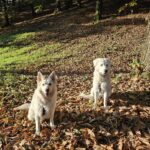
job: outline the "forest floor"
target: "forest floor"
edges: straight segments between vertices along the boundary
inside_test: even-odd
[[[88,14],[85,8],[80,9],[57,14],[49,14],[30,20],[18,23],[11,27],[0,30],[0,122],[0,147],[3,149],[13,149],[17,150],[22,149],[54,149],[59,150],[67,149],[71,150],[75,149],[80,150],[88,149],[101,150],[126,150],[130,149],[134,150],[145,150],[150,148],[150,79],[149,75],[141,71],[142,64],[138,60],[140,57],[140,53],[143,49],[147,35],[145,18],[148,14],[135,14],[104,19],[98,23],[92,22],[94,13],[89,10]],[[27,112],[22,111],[14,112],[13,108],[26,102],[31,100],[33,92],[36,87],[36,75],[39,70],[48,75],[51,71],[55,70],[58,76],[58,97],[55,118],[56,128],[52,130],[44,123],[42,124],[41,137],[34,137],[35,128],[35,124],[27,120]],[[111,75],[112,81],[112,87],[113,93],[110,99],[109,104],[110,108],[108,113],[104,113],[102,106],[104,102],[100,99],[96,110],[92,110],[92,102],[78,98],[81,91],[89,92],[92,84],[93,67],[92,60],[99,57],[106,57],[110,58],[112,65]]]

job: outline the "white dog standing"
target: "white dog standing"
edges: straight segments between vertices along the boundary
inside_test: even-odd
[[[57,94],[57,77],[55,73],[56,72],[52,72],[47,78],[40,72],[38,72],[37,79],[37,87],[33,95],[31,103],[27,103],[20,106],[16,108],[13,109],[16,110],[23,110],[27,109],[28,111],[28,119],[32,121],[35,120],[36,128],[36,134],[39,135],[40,133],[40,123],[45,119],[49,119],[50,117],[50,124],[51,128],[53,128],[55,127],[53,119],[54,117],[55,108],[56,104]]]
[[[97,100],[101,97],[99,96],[103,96],[104,101],[103,106],[104,104],[104,109],[106,110],[108,109],[107,104],[107,102],[111,94],[111,87],[110,70],[110,60],[107,58],[98,58],[93,61],[94,66],[93,83],[93,87],[92,87],[90,95],[86,95],[83,93],[80,94],[80,97],[88,99],[92,99],[94,100],[94,104],[93,108],[96,109],[97,104]]]

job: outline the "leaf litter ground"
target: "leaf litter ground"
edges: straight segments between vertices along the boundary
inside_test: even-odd
[[[37,41],[44,45],[52,44],[59,41],[61,45],[58,50],[57,48],[52,52],[57,53],[62,52],[62,56],[54,58],[53,60],[43,60],[37,63],[28,65],[24,67],[20,68],[16,71],[8,70],[4,71],[3,82],[1,83],[0,104],[0,147],[4,149],[61,149],[74,149],[83,150],[85,149],[110,150],[114,149],[123,150],[133,149],[138,150],[150,149],[150,116],[150,83],[148,78],[141,75],[135,76],[135,72],[136,68],[131,67],[132,61],[140,57],[141,46],[144,42],[146,37],[146,24],[142,22],[136,23],[136,18],[143,18],[147,15],[131,15],[123,17],[118,17],[114,19],[106,19],[97,24],[91,22],[92,14],[83,14],[84,7],[83,12],[77,11],[73,14],[72,12],[59,15],[54,17],[48,16],[44,18],[33,19],[33,22],[27,22],[16,25],[16,29],[21,28],[30,32],[36,26],[37,29],[35,41]],[[55,116],[55,120],[57,127],[52,131],[48,125],[48,121],[43,122],[42,127],[42,137],[34,137],[35,125],[27,120],[27,112],[22,111],[18,112],[13,112],[13,108],[31,100],[33,92],[36,87],[36,72],[39,70],[47,74],[53,70],[56,70],[58,77],[58,98]],[[110,108],[108,113],[104,113],[102,106],[102,99],[100,99],[96,110],[92,110],[92,102],[78,98],[80,92],[85,91],[86,93],[90,91],[92,80],[92,75],[93,69],[92,60],[98,57],[110,57],[112,64],[112,85],[113,93],[110,99],[109,104]],[[124,24],[127,18],[131,20],[128,24]]]

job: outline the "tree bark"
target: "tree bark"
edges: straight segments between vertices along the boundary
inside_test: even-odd
[[[56,0],[56,9],[57,11],[61,11],[62,10],[61,7],[61,0]]]
[[[9,26],[10,24],[8,13],[8,10],[6,0],[2,0],[3,5],[4,17],[5,21],[4,26]]]
[[[32,16],[34,17],[36,14],[34,7],[34,4],[32,2],[30,5]]]
[[[145,69],[146,71],[150,71],[150,16],[149,14],[148,23],[148,36],[146,50],[144,52],[143,60],[145,65]]]
[[[77,2],[80,8],[82,7],[82,0],[77,0]]]
[[[15,6],[16,4],[16,0],[12,0],[12,6]]]
[[[102,14],[103,4],[103,0],[96,0],[96,10],[95,17],[96,21],[98,21],[102,18]]]
[[[71,8],[73,4],[73,0],[65,0],[65,9],[67,9]]]

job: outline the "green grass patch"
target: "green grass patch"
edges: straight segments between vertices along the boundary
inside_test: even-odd
[[[6,46],[4,45],[7,44],[13,43],[14,44],[18,42],[23,42],[25,40],[31,40],[31,37],[32,39],[35,35],[35,32],[25,32],[21,33],[11,33],[3,35],[0,35],[0,45]]]
[[[5,35],[1,35],[0,38],[0,69],[7,70],[23,69],[29,66],[34,64],[36,68],[37,67],[48,62],[56,61],[54,60],[57,59],[63,59],[77,54],[82,48],[84,44],[84,43],[77,45],[73,45],[70,47],[64,47],[64,44],[58,42],[54,42],[50,44],[51,43],[43,41],[39,41],[34,37],[39,37],[38,32],[25,32],[23,33],[10,33]]]
[[[43,60],[53,57],[53,50],[60,46],[58,43],[52,45],[39,47],[39,45],[35,43],[30,45],[29,45],[22,48],[9,47],[12,49],[10,51],[7,47],[8,51],[0,55],[0,60],[1,58],[0,64],[0,68],[2,68],[6,70],[18,68],[20,69],[26,67],[31,64],[38,63],[36,62],[42,63],[42,59]]]
[[[38,34],[34,32],[25,32],[23,33],[14,33],[3,35],[0,36],[0,69],[8,70],[17,69],[22,69],[25,67],[26,67],[31,64],[34,64],[38,66],[38,64],[43,63],[41,62],[58,56],[58,51],[57,53],[53,52],[62,45],[61,44],[56,42],[57,43],[50,44],[44,43],[44,44],[33,39]]]

